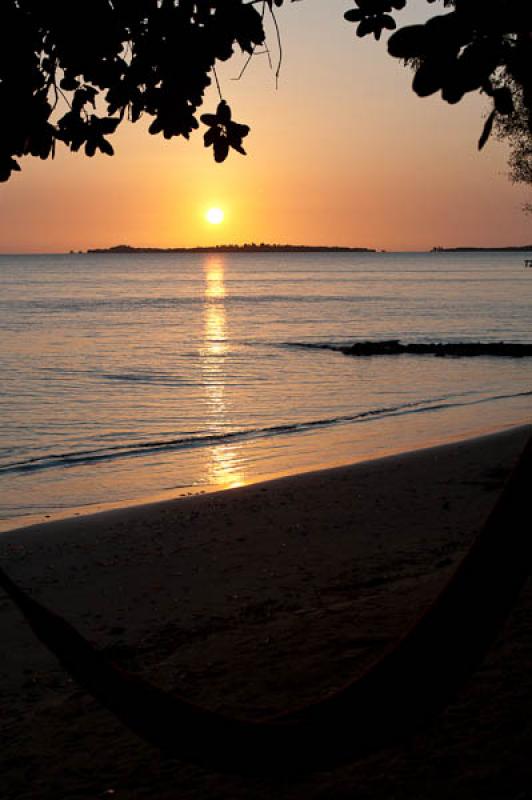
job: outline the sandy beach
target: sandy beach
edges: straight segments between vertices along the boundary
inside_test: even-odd
[[[402,635],[438,594],[490,511],[531,430],[518,428],[473,440],[236,489],[51,523],[1,535],[0,562],[8,574],[47,606],[62,614],[121,665],[146,676],[154,683],[208,707],[245,717],[260,717],[316,699],[357,674]],[[481,668],[437,722],[416,737],[327,773],[314,773],[290,782],[218,774],[166,757],[140,741],[75,685],[39,642],[5,595],[0,596],[2,648],[0,655],[0,772],[5,800],[92,798],[332,798],[413,800],[474,799],[525,800],[532,797],[532,585],[530,580],[504,629]]]

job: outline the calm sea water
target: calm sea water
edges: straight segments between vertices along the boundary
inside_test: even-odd
[[[0,257],[1,414],[0,453],[1,526],[6,529],[49,515],[211,488],[235,486],[271,476],[349,462],[528,422],[532,405],[532,359],[471,358],[445,359],[426,356],[351,358],[338,353],[293,347],[298,342],[349,342],[368,339],[398,338],[405,341],[532,341],[532,271],[524,269],[524,254],[441,254],[79,255]]]

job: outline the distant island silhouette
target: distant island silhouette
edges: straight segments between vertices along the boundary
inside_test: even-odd
[[[447,247],[433,247],[431,251],[432,253],[443,252],[525,252],[532,251],[532,244],[528,244],[530,245],[499,247],[479,247],[465,246],[449,248]]]
[[[241,245],[234,244],[188,247],[136,247],[126,244],[122,244],[106,248],[91,248],[86,250],[84,254],[141,254],[212,253],[342,253],[384,253],[388,251],[373,248],[338,246],[303,245],[267,243],[246,243]],[[500,247],[476,247],[472,246],[450,247],[435,246],[428,252],[435,253],[488,252],[532,252],[532,244],[527,245]],[[76,251],[82,255],[84,251]]]
[[[117,254],[170,253],[217,253],[222,252],[229,253],[250,252],[254,253],[283,252],[340,252],[375,253],[376,249],[353,247],[293,245],[287,244],[247,243],[242,245],[233,244],[209,246],[167,248],[147,247],[135,247],[123,244],[107,248],[94,248],[86,250],[86,254]]]

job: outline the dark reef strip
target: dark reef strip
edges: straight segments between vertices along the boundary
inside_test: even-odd
[[[493,342],[489,343],[477,342],[467,342],[403,343],[398,340],[382,340],[380,341],[362,341],[347,345],[324,343],[297,343],[295,346],[322,349],[328,349],[352,356],[401,355],[405,354],[418,355],[432,355],[440,357],[465,357],[490,356],[520,358],[525,357],[532,357],[532,344],[505,342]]]

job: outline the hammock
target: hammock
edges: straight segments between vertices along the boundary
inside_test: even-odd
[[[529,520],[529,498],[532,470],[532,440],[526,447],[517,466],[478,537],[446,587],[433,604],[403,639],[359,678],[322,700],[257,722],[234,719],[197,706],[153,686],[149,682],[120,668],[82,637],[70,624],[31,598],[0,569],[0,584],[25,616],[37,637],[53,652],[70,675],[138,736],[169,754],[218,771],[246,774],[289,774],[329,768],[402,739],[427,723],[441,712],[482,659],[512,607],[530,571],[532,559],[532,533]]]

